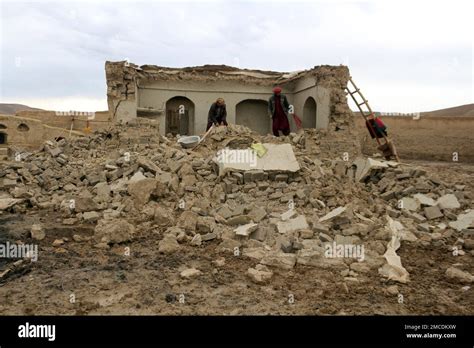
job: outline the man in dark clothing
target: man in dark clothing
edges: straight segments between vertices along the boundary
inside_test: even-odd
[[[272,123],[272,129],[274,136],[279,136],[279,131],[281,131],[285,136],[290,134],[290,127],[288,119],[288,115],[289,105],[288,101],[285,95],[281,94],[281,88],[276,86],[273,90],[273,94],[270,98],[268,104],[268,110],[273,122]]]
[[[218,98],[211,106],[208,115],[208,122],[207,126],[206,131],[210,129],[213,124],[216,126],[223,125],[227,126],[228,124],[226,121],[226,117],[227,115],[225,102],[223,98]]]

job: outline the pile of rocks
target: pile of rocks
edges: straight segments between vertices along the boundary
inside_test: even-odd
[[[46,142],[41,150],[17,161],[0,164],[0,213],[43,214],[49,211],[60,215],[62,224],[76,226],[86,224],[96,226],[93,238],[73,237],[75,242],[89,242],[96,247],[106,249],[112,244],[128,242],[138,234],[152,232],[160,239],[157,252],[166,254],[183,252],[184,245],[198,248],[209,242],[220,252],[251,258],[256,264],[247,271],[251,280],[261,284],[269,281],[276,270],[289,270],[298,265],[336,270],[348,281],[359,282],[359,274],[377,272],[390,279],[406,282],[409,278],[396,254],[401,242],[433,244],[450,252],[455,248],[459,256],[474,254],[472,234],[473,223],[472,194],[464,185],[449,185],[420,169],[388,162],[358,158],[353,161],[328,153],[322,159],[320,149],[303,134],[292,134],[285,138],[262,137],[241,126],[218,127],[198,150],[182,149],[174,139],[160,138],[153,122],[137,121],[136,125],[120,126],[84,138]],[[291,143],[300,168],[296,173],[252,171],[242,173],[237,171],[218,176],[213,161],[217,150],[224,148],[246,148],[253,142],[285,143]],[[451,270],[446,276],[450,279],[472,279],[464,273]],[[31,233],[44,237],[40,227],[35,226]],[[192,272],[181,276],[189,277],[199,273]]]

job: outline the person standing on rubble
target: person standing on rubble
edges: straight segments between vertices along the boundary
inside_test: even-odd
[[[288,115],[289,105],[288,101],[285,95],[281,94],[281,88],[276,86],[273,90],[273,94],[270,98],[268,104],[268,110],[270,117],[272,120],[272,129],[274,136],[279,137],[279,130],[286,136],[290,134],[290,127],[288,119]]]
[[[223,98],[218,98],[211,106],[208,115],[208,123],[206,128],[206,132],[210,129],[213,124],[216,126],[224,125],[227,126],[228,124],[226,121],[226,117],[227,115],[225,102]]]

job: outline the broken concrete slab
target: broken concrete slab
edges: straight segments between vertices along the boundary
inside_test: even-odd
[[[241,236],[248,236],[258,228],[258,224],[254,223],[247,223],[249,224],[242,225],[234,229],[235,234]]]
[[[403,197],[399,202],[400,209],[404,210],[403,209],[411,211],[418,211],[420,207],[420,202],[417,200],[413,198],[409,197]]]
[[[439,208],[444,209],[457,209],[461,207],[461,206],[457,198],[454,194],[447,194],[445,195],[440,197],[436,202],[436,204]]]
[[[227,172],[257,170],[264,171],[287,172],[296,172],[300,170],[300,166],[294,154],[291,144],[277,144],[263,143],[268,152],[263,157],[258,157],[251,149],[237,150],[242,152],[234,152],[228,148],[226,152],[219,152],[212,160],[217,164],[219,171],[219,176],[224,176]]]
[[[434,206],[436,205],[436,201],[430,197],[423,194],[416,194],[412,197],[416,200],[422,205],[427,206]]]
[[[425,207],[424,209],[424,213],[427,219],[430,220],[431,220],[443,217],[444,216],[440,210],[437,206],[431,206],[429,207]]]
[[[473,227],[474,223],[474,210],[470,209],[465,212],[465,213],[458,215],[457,219],[458,220],[449,222],[449,226],[457,230],[457,231],[461,231],[470,227]]]
[[[320,222],[328,221],[343,213],[346,209],[346,207],[338,207],[319,219],[319,223]]]
[[[279,233],[284,234],[294,232],[301,230],[304,230],[309,228],[309,226],[304,215],[300,215],[295,218],[280,222],[277,223],[277,229]]]
[[[386,163],[370,158],[366,158],[358,157],[353,163],[356,167],[355,180],[361,182],[378,170],[390,167]]]

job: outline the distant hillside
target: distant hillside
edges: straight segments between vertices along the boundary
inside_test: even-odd
[[[0,114],[9,115],[15,115],[16,111],[33,110],[41,110],[41,109],[29,107],[30,106],[19,104],[14,104],[0,103]]]
[[[474,104],[468,104],[464,105],[448,108],[431,111],[425,112],[421,112],[421,117],[474,117]],[[377,116],[384,116],[383,112],[374,111]],[[353,111],[354,114],[358,116],[360,115],[360,111]],[[387,111],[384,112],[387,113]]]
[[[460,106],[443,109],[432,111],[427,112],[423,112],[422,111],[421,116],[426,116],[430,117],[434,116],[441,117],[439,116],[448,117],[474,117],[474,104],[465,104],[467,105],[462,105]]]

